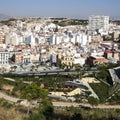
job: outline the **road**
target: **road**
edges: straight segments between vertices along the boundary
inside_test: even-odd
[[[53,106],[60,107],[71,107],[69,106],[77,107],[82,106],[89,107],[93,107],[89,104],[78,103],[70,102],[53,102]],[[120,105],[109,105],[101,104],[97,106],[94,106],[94,108],[105,109],[120,109]],[[9,96],[4,93],[0,92],[0,98],[3,98],[11,102],[16,103],[20,100],[19,98],[15,98],[11,96]],[[25,99],[24,101],[26,102],[22,103],[22,105],[27,106],[28,105],[28,101],[27,103]]]
[[[18,72],[13,72],[13,74],[24,75],[38,75],[39,76],[48,74],[46,75],[54,75],[58,74],[62,75],[75,74],[79,74],[77,71],[73,70],[68,71],[68,72],[63,69],[56,69],[54,70],[50,69],[52,70],[48,70],[34,71],[25,71],[27,72],[24,71],[20,72],[22,71]],[[98,72],[99,71],[95,71],[91,70],[92,71],[85,71],[89,73],[90,73],[90,74],[94,72]]]
[[[11,78],[4,78],[4,80],[13,81],[11,82],[16,82],[16,80]],[[33,82],[26,81],[22,81],[23,83],[28,84],[32,84]]]
[[[80,107],[81,106],[93,108],[106,109],[120,109],[120,105],[111,105],[101,104],[97,106],[92,106],[89,104],[80,103],[68,102],[53,102],[53,106],[60,107],[70,107],[71,106],[76,107]]]
[[[15,103],[19,100],[19,98],[15,98],[11,96],[9,96],[4,93],[0,92],[0,98],[4,98],[4,99],[9,101]]]

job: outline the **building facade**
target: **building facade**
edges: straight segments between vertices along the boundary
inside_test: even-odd
[[[94,30],[92,31],[96,30],[103,29],[103,31],[108,31],[109,27],[109,16],[90,16],[89,19],[89,30]]]
[[[0,32],[0,44],[3,44],[3,36]]]
[[[1,51],[0,52],[0,63],[1,65],[6,64],[10,64],[12,56],[13,56],[14,52]]]
[[[61,60],[61,64],[64,64],[68,66],[73,66],[74,60],[72,56],[64,56]]]
[[[23,53],[21,52],[15,52],[13,56],[12,57],[12,61],[15,63],[21,63],[23,60]]]

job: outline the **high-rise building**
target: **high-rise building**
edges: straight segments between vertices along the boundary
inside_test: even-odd
[[[89,17],[89,30],[94,30],[92,31],[102,29],[104,31],[108,31],[109,27],[109,16],[93,16],[95,15]]]

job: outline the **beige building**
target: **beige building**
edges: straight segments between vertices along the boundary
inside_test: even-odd
[[[102,39],[101,35],[93,35],[91,39],[92,39],[92,43],[98,43],[104,40]]]
[[[15,54],[13,54],[12,58],[13,62],[18,63],[22,62],[23,60],[23,53],[21,52],[15,52]]]
[[[39,62],[40,56],[40,54],[36,54],[38,53],[34,54],[31,54],[31,62],[35,63],[33,62]]]
[[[119,40],[120,32],[119,31],[115,31],[113,34],[113,37],[115,41],[118,41]]]
[[[75,59],[71,56],[64,56],[61,60],[61,64],[64,64],[68,66],[73,66],[74,60]]]
[[[3,36],[0,32],[0,44],[3,44]]]

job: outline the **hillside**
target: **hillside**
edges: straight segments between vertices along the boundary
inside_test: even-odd
[[[5,20],[7,20],[11,18],[10,16],[0,13],[0,21]]]

